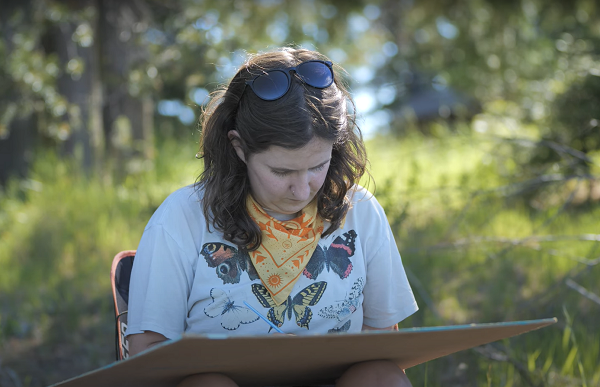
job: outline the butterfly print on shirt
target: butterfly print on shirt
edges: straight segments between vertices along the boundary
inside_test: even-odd
[[[237,330],[241,324],[248,324],[256,321],[260,318],[255,313],[248,308],[236,305],[231,299],[226,292],[220,289],[212,288],[210,294],[213,300],[214,301],[204,308],[204,312],[208,317],[215,318],[220,317],[220,322],[222,327],[227,330]]]
[[[336,319],[339,323],[331,330],[328,332],[339,332],[343,329],[342,331],[347,331],[350,326],[349,324],[351,315],[359,308],[360,304],[359,300],[364,287],[364,279],[360,276],[355,282],[352,287],[350,294],[348,294],[347,298],[336,304],[330,305],[323,308],[317,313],[324,318]]]
[[[223,282],[223,284],[230,284],[239,283],[242,271],[247,271],[251,281],[259,278],[248,254],[226,244],[215,242],[217,243],[207,243],[203,245],[201,252],[205,259],[209,267],[214,267],[218,276]]]
[[[348,321],[344,323],[344,324],[340,326],[340,324],[336,325],[337,326],[333,328],[328,330],[328,333],[343,333],[348,331],[351,325],[351,321],[349,318]]]
[[[252,291],[262,306],[266,308],[270,308],[267,314],[267,318],[274,324],[280,328],[283,324],[287,315],[288,320],[291,320],[293,311],[298,326],[309,329],[309,324],[312,318],[313,313],[309,307],[317,304],[324,293],[327,286],[326,282],[316,282],[306,287],[293,297],[289,296],[287,300],[280,305],[276,305],[266,287],[261,284],[252,284]]]
[[[352,270],[353,266],[349,258],[353,256],[355,251],[355,242],[357,235],[354,230],[351,230],[341,236],[336,237],[330,246],[322,248],[318,245],[306,266],[303,273],[307,278],[316,280],[318,276],[326,267],[328,272],[331,268],[341,279],[347,278]]]

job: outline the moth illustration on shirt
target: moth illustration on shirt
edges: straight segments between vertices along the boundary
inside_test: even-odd
[[[223,282],[223,284],[230,284],[239,283],[242,271],[247,271],[251,281],[259,278],[248,254],[226,244],[216,242],[214,243],[207,243],[203,245],[201,252],[209,266],[216,268],[216,274]]]
[[[234,302],[223,289],[212,288],[210,294],[213,300],[209,305],[204,308],[205,315],[211,318],[215,318],[220,317],[220,322],[222,327],[227,330],[235,330],[239,328],[241,324],[248,324],[256,321],[260,318],[256,314],[247,307],[236,305]]]
[[[360,276],[354,283],[350,292],[345,299],[338,303],[327,306],[319,310],[318,315],[324,318],[335,319],[339,322],[331,331],[338,332],[344,328],[346,332],[350,326],[350,316],[360,307],[360,296],[362,293],[364,286],[364,279]]]
[[[286,315],[288,320],[292,320],[292,312],[295,316],[296,324],[300,327],[309,328],[309,324],[312,318],[313,313],[309,306],[313,306],[317,304],[324,293],[327,286],[326,282],[316,282],[306,287],[293,297],[289,296],[287,300],[280,305],[276,305],[266,287],[260,283],[256,284],[252,284],[252,291],[262,306],[266,308],[270,308],[267,314],[267,318],[276,326],[281,327],[285,321]]]
[[[337,325],[333,328],[328,330],[328,333],[343,333],[348,331],[351,325],[351,321],[352,322],[350,319],[342,325],[340,326],[339,324]]]
[[[308,278],[316,280],[321,272],[326,268],[327,271],[332,270],[342,279],[347,278],[351,272],[353,267],[350,258],[354,255],[355,249],[355,242],[357,235],[354,230],[351,230],[341,236],[336,237],[330,246],[323,248],[318,245],[302,273]]]

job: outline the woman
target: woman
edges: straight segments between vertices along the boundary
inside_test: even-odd
[[[131,354],[135,354],[157,343],[178,337],[183,333],[225,333],[233,335],[269,334],[272,329],[250,309],[261,311],[274,326],[289,334],[352,332],[371,329],[390,330],[418,309],[406,277],[397,248],[383,210],[374,197],[357,185],[366,168],[366,155],[360,132],[354,121],[354,104],[326,57],[314,51],[286,48],[255,56],[243,65],[226,88],[215,95],[204,113],[201,152],[205,167],[196,184],[179,190],[169,196],[153,216],[145,230],[137,252],[131,281],[128,330]],[[377,361],[358,364],[350,368],[336,383],[340,386],[410,386],[405,374],[391,362]],[[189,376],[180,386],[236,386],[232,380],[220,373]]]

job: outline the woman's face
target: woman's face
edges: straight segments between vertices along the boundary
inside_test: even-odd
[[[331,160],[333,142],[315,137],[302,148],[292,150],[277,146],[272,146],[260,153],[253,154],[246,158],[239,147],[235,147],[238,156],[246,163],[253,197],[262,207],[269,211],[281,214],[295,214],[311,202],[324,183]]]

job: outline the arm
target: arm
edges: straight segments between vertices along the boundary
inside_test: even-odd
[[[387,328],[387,330],[394,329],[393,326],[415,312],[418,308],[408,281],[394,237],[384,211],[374,197],[356,204],[355,210],[362,223],[357,228],[363,230],[360,238],[363,254],[366,258],[367,274],[363,292],[364,298],[363,303],[364,315],[363,324],[369,327]]]
[[[230,378],[221,374],[215,373],[205,373],[203,374],[194,374],[187,377],[177,385],[178,387],[209,386],[237,387],[237,384]],[[168,340],[164,335],[151,331],[144,331],[144,333],[138,334],[133,334],[129,336],[129,341],[130,355],[132,356],[167,340]]]
[[[129,346],[130,356],[135,355],[153,346],[168,340],[164,335],[151,331],[144,331],[144,333],[138,334],[133,334],[128,337],[129,342]]]
[[[398,331],[398,326],[396,323],[395,325],[383,328],[377,328],[373,327],[363,324],[362,329],[362,331]]]

